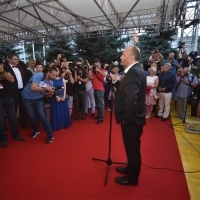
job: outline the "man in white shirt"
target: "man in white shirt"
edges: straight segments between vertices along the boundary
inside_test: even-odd
[[[8,60],[9,64],[6,66],[8,71],[9,71],[14,78],[14,82],[12,83],[10,83],[12,89],[14,101],[15,103],[15,108],[16,114],[19,106],[19,116],[20,120],[21,128],[30,128],[30,126],[28,126],[26,120],[27,118],[26,111],[22,103],[21,97],[21,93],[24,87],[27,80],[26,81],[26,76],[23,67],[19,66],[18,67],[19,61],[19,59],[17,55],[15,54],[9,54],[7,58],[8,58]]]

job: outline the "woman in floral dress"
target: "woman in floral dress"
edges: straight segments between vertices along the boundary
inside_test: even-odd
[[[156,76],[156,69],[155,67],[151,67],[147,70],[149,71],[149,76],[147,76],[147,86],[149,89],[147,93],[146,94],[146,108],[147,112],[146,114],[146,118],[150,118],[151,117],[152,109],[153,111],[153,106],[156,105],[156,100],[155,96],[157,92],[157,89],[159,82],[158,76]]]

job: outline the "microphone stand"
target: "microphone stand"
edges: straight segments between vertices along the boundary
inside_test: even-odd
[[[127,163],[117,162],[113,162],[111,158],[111,143],[112,137],[111,139],[112,133],[112,124],[113,108],[113,101],[114,97],[113,99],[115,92],[114,87],[111,81],[111,109],[110,113],[109,128],[109,133],[108,148],[108,156],[107,160],[105,160],[97,158],[92,158],[92,160],[100,161],[101,162],[105,162],[107,165],[105,178],[104,183],[105,187],[107,184],[108,174],[110,166],[110,165],[115,164],[126,164],[127,166]]]

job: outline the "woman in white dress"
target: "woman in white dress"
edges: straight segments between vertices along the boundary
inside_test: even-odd
[[[146,94],[146,108],[147,112],[146,114],[146,118],[150,118],[151,117],[152,109],[153,111],[153,106],[156,105],[156,100],[155,96],[157,92],[157,88],[159,84],[159,80],[157,75],[156,77],[156,69],[155,67],[151,67],[147,70],[149,71],[149,76],[147,76],[147,86],[149,89],[147,93]]]

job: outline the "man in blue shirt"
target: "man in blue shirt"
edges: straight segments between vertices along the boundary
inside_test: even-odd
[[[174,53],[172,52],[170,53],[169,54],[168,59],[163,61],[163,65],[167,63],[170,63],[171,64],[170,71],[174,73],[175,75],[178,67],[179,69],[180,66],[177,60],[175,59],[174,58]]]
[[[22,101],[26,109],[30,119],[32,128],[33,128],[33,133],[29,136],[32,138],[36,137],[37,134],[39,134],[39,129],[38,124],[37,117],[39,118],[45,131],[46,131],[47,135],[46,143],[48,143],[52,142],[53,138],[53,132],[49,121],[45,113],[44,108],[44,104],[43,97],[45,93],[48,93],[49,97],[54,95],[54,91],[52,88],[52,84],[53,86],[52,80],[56,78],[59,72],[58,71],[56,67],[51,67],[46,74],[42,72],[39,72],[33,75],[26,86],[22,92]]]
[[[171,99],[172,95],[172,90],[176,83],[176,78],[175,74],[170,71],[171,65],[170,63],[167,63],[163,65],[163,71],[159,76],[159,85],[158,89],[160,94],[159,103],[158,117],[161,117],[162,119],[162,121],[166,121],[168,116],[169,116],[170,106]]]

